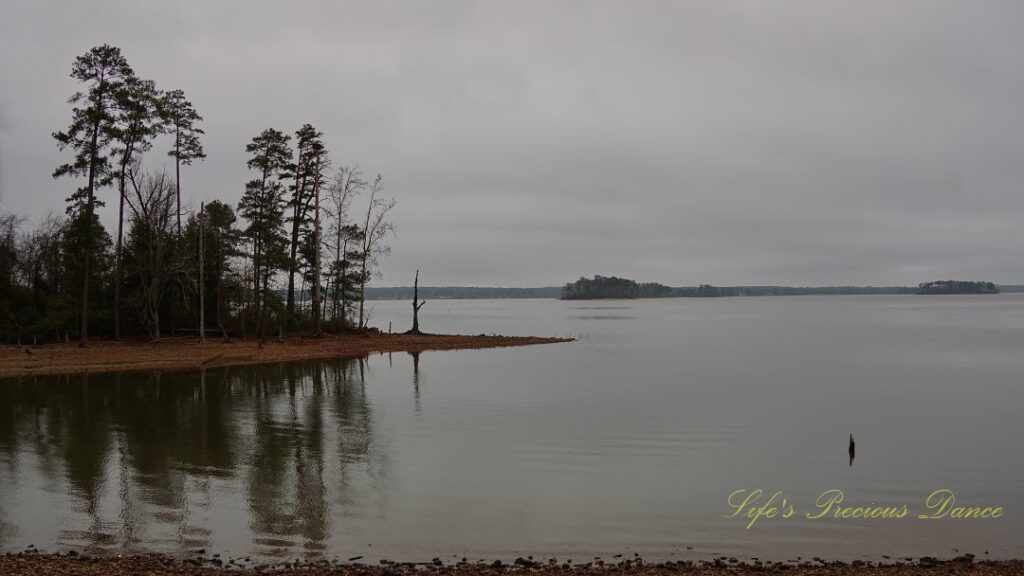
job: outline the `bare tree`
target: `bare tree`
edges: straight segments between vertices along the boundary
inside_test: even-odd
[[[383,242],[387,237],[393,235],[395,230],[395,225],[386,219],[388,214],[395,206],[398,201],[380,197],[384,188],[382,175],[378,174],[369,187],[369,197],[363,230],[360,279],[359,329],[366,328],[364,313],[365,301],[365,286],[377,263],[379,257],[390,254],[390,245]]]
[[[179,238],[175,231],[176,215],[176,185],[166,173],[138,174],[133,170],[128,173],[133,193],[128,199],[128,205],[131,210],[131,222],[126,249],[130,273],[138,286],[138,303],[151,337],[157,340],[160,336],[160,306],[170,283],[184,275],[183,262],[179,252]]]
[[[35,299],[41,299],[60,291],[61,269],[60,239],[65,223],[63,219],[51,213],[36,229],[22,235],[19,239],[17,250],[18,257],[19,273],[22,283],[30,288]],[[13,218],[9,221],[14,223],[13,217],[0,216],[0,229],[4,228],[5,218]]]
[[[344,320],[347,302],[345,286],[348,263],[348,244],[356,239],[353,226],[347,225],[349,209],[353,198],[366,187],[367,183],[362,177],[362,172],[356,167],[341,166],[327,190],[327,206],[323,208],[331,220],[331,238],[333,242],[333,259],[329,281],[332,304],[332,318],[338,319],[339,307]]]

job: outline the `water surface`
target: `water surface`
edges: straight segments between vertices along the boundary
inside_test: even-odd
[[[777,559],[819,555],[847,559],[972,553],[994,557],[1023,556],[1024,462],[1020,459],[1024,400],[1024,297],[1000,296],[843,296],[566,302],[543,300],[430,301],[420,314],[425,331],[576,336],[575,343],[515,348],[371,356],[367,361],[310,362],[189,372],[151,372],[0,380],[0,552],[25,548],[187,553],[201,549],[233,556],[428,560],[433,557],[510,558],[523,554],[584,560],[595,555],[640,552],[648,559],[705,558],[719,554]],[[783,492],[796,509],[793,518],[760,519],[749,531],[744,520],[722,518],[731,491],[759,489]],[[806,519],[818,494],[829,489],[843,489],[847,503],[910,507],[907,519]],[[963,504],[1005,507],[1004,517],[993,520],[917,520],[931,491],[952,489]],[[374,324],[397,331],[409,327],[409,302],[374,302]],[[858,455],[850,466],[846,442],[853,433]]]

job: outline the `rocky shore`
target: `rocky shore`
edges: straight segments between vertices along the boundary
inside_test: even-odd
[[[0,378],[48,374],[69,374],[158,369],[179,370],[320,359],[362,357],[375,353],[475,349],[568,342],[570,338],[520,337],[493,335],[466,335],[366,333],[340,336],[326,336],[321,338],[293,337],[284,339],[222,341],[216,338],[209,338],[202,344],[193,339],[178,339],[155,342],[143,341],[106,342],[97,341],[84,348],[71,344],[39,346],[14,346],[0,347]]]
[[[324,575],[361,576],[399,576],[433,574],[441,576],[612,576],[622,574],[633,576],[659,576],[697,574],[705,576],[739,576],[776,573],[797,576],[843,576],[866,575],[897,576],[1024,575],[1024,560],[980,561],[969,555],[947,560],[927,558],[889,563],[855,562],[850,563],[828,562],[823,560],[778,562],[742,562],[733,558],[694,562],[646,563],[640,558],[574,563],[553,558],[541,560],[518,558],[514,563],[461,561],[447,564],[438,559],[427,563],[398,563],[383,561],[375,565],[362,564],[359,557],[344,563],[323,561],[313,562],[294,561],[276,565],[255,564],[246,559],[221,560],[220,556],[183,558],[155,554],[132,556],[92,556],[75,553],[59,554],[45,554],[29,551],[0,556],[0,575],[116,576],[127,575],[166,576],[223,576],[245,574],[260,574],[317,576]]]

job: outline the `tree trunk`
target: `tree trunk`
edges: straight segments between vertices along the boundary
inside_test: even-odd
[[[91,228],[94,205],[95,174],[98,161],[98,155],[97,151],[99,130],[99,118],[94,121],[91,143],[89,172],[84,233],[82,240],[82,249],[84,253],[83,264],[83,273],[81,311],[80,317],[81,321],[79,340],[79,347],[86,347],[88,343],[88,312],[89,280],[91,253]]]
[[[293,212],[290,251],[290,259],[288,265],[288,285],[286,306],[289,314],[289,323],[294,315],[295,301],[294,289],[295,285],[294,277],[297,271],[297,254],[300,226],[301,205],[305,184],[305,177],[300,177],[299,171],[302,165],[303,157],[300,149],[296,165],[295,191],[293,195]]]
[[[152,289],[151,287],[148,294],[147,292],[147,307],[150,309],[146,312],[150,318],[151,326],[151,337],[154,341],[159,339],[161,335],[159,316],[159,301],[151,294]]]
[[[125,198],[125,178],[124,167],[122,166],[119,185],[119,215],[115,259],[114,298],[114,328],[115,340],[121,341],[120,322],[120,291],[122,280],[122,246]]]
[[[332,277],[329,273],[324,283],[323,292],[323,305],[322,313],[325,321],[326,321],[333,308],[330,300],[332,292]]]
[[[321,266],[320,229],[320,190],[316,180],[314,180],[314,260],[313,283],[313,301],[312,305],[313,323],[313,336],[322,336],[322,308],[320,304],[321,292]]]
[[[340,233],[335,238],[335,255],[334,262],[332,266],[332,289],[331,293],[332,303],[332,318],[336,323],[338,316],[339,295],[338,292],[339,288],[343,286],[342,278],[339,278],[335,267],[340,265]]]
[[[365,296],[364,294],[366,282],[366,255],[364,251],[362,259],[360,282],[360,293],[359,316],[359,328],[362,330],[364,321],[364,308]]]
[[[258,312],[256,329],[258,338],[264,338],[264,324],[263,324],[266,299],[266,293],[268,278],[264,277],[262,281],[262,287],[260,295],[260,300],[258,304]],[[261,275],[263,275],[261,270]]]
[[[340,259],[340,265],[341,269],[338,290],[340,290],[340,295],[341,317],[343,325],[348,325],[347,320],[347,295],[346,288],[348,269],[347,253],[348,241],[347,238],[340,252],[342,256]]]
[[[290,317],[294,315],[295,301],[295,295],[294,291],[295,285],[295,275],[297,271],[297,254],[299,230],[298,215],[298,204],[293,208],[293,223],[290,246],[290,259],[288,263],[288,284],[286,306]]]
[[[286,306],[289,316],[289,322],[294,315],[295,311],[295,275],[297,271],[297,254],[299,230],[298,215],[298,207],[297,203],[293,210],[293,222],[290,245],[290,258],[288,264],[288,282]]]
[[[199,238],[198,242],[199,256],[198,258],[199,266],[198,276],[199,280],[199,333],[200,343],[205,342],[205,303],[204,262],[204,228],[203,224],[204,212],[204,203],[201,202],[198,223]]]
[[[220,230],[218,227],[217,236],[217,252],[218,256],[217,263],[216,305],[216,319],[218,328],[224,333],[225,331],[223,323],[223,319],[222,310],[224,305],[222,293],[224,256],[221,252],[222,244],[222,240],[220,236]]]
[[[258,239],[254,239],[253,244],[253,307],[252,311],[255,324],[254,327],[259,338],[261,328],[259,323],[260,315],[260,273],[258,264],[259,256],[259,244]]]
[[[175,147],[176,181],[176,202],[177,224],[177,230],[179,237],[182,233],[181,226],[180,189],[180,126],[175,126]]]

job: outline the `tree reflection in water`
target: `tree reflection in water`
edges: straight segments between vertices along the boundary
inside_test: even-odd
[[[238,554],[321,556],[328,547],[334,522],[360,514],[354,507],[366,504],[366,495],[355,491],[381,492],[387,467],[383,451],[376,450],[371,406],[365,393],[366,361],[357,359],[213,369],[194,372],[148,372],[11,379],[0,384],[0,510],[11,510],[25,485],[41,484],[39,490],[59,503],[53,543],[37,542],[39,546],[99,550],[187,552],[218,547],[218,539],[240,537],[224,525],[233,517],[245,516],[250,544]],[[0,513],[0,549],[9,549],[19,538],[20,529]],[[32,505],[30,494],[21,505]]]
[[[409,352],[409,354],[413,360],[413,380],[414,392],[415,412],[420,415],[421,412],[421,379],[419,365],[421,352]]]

